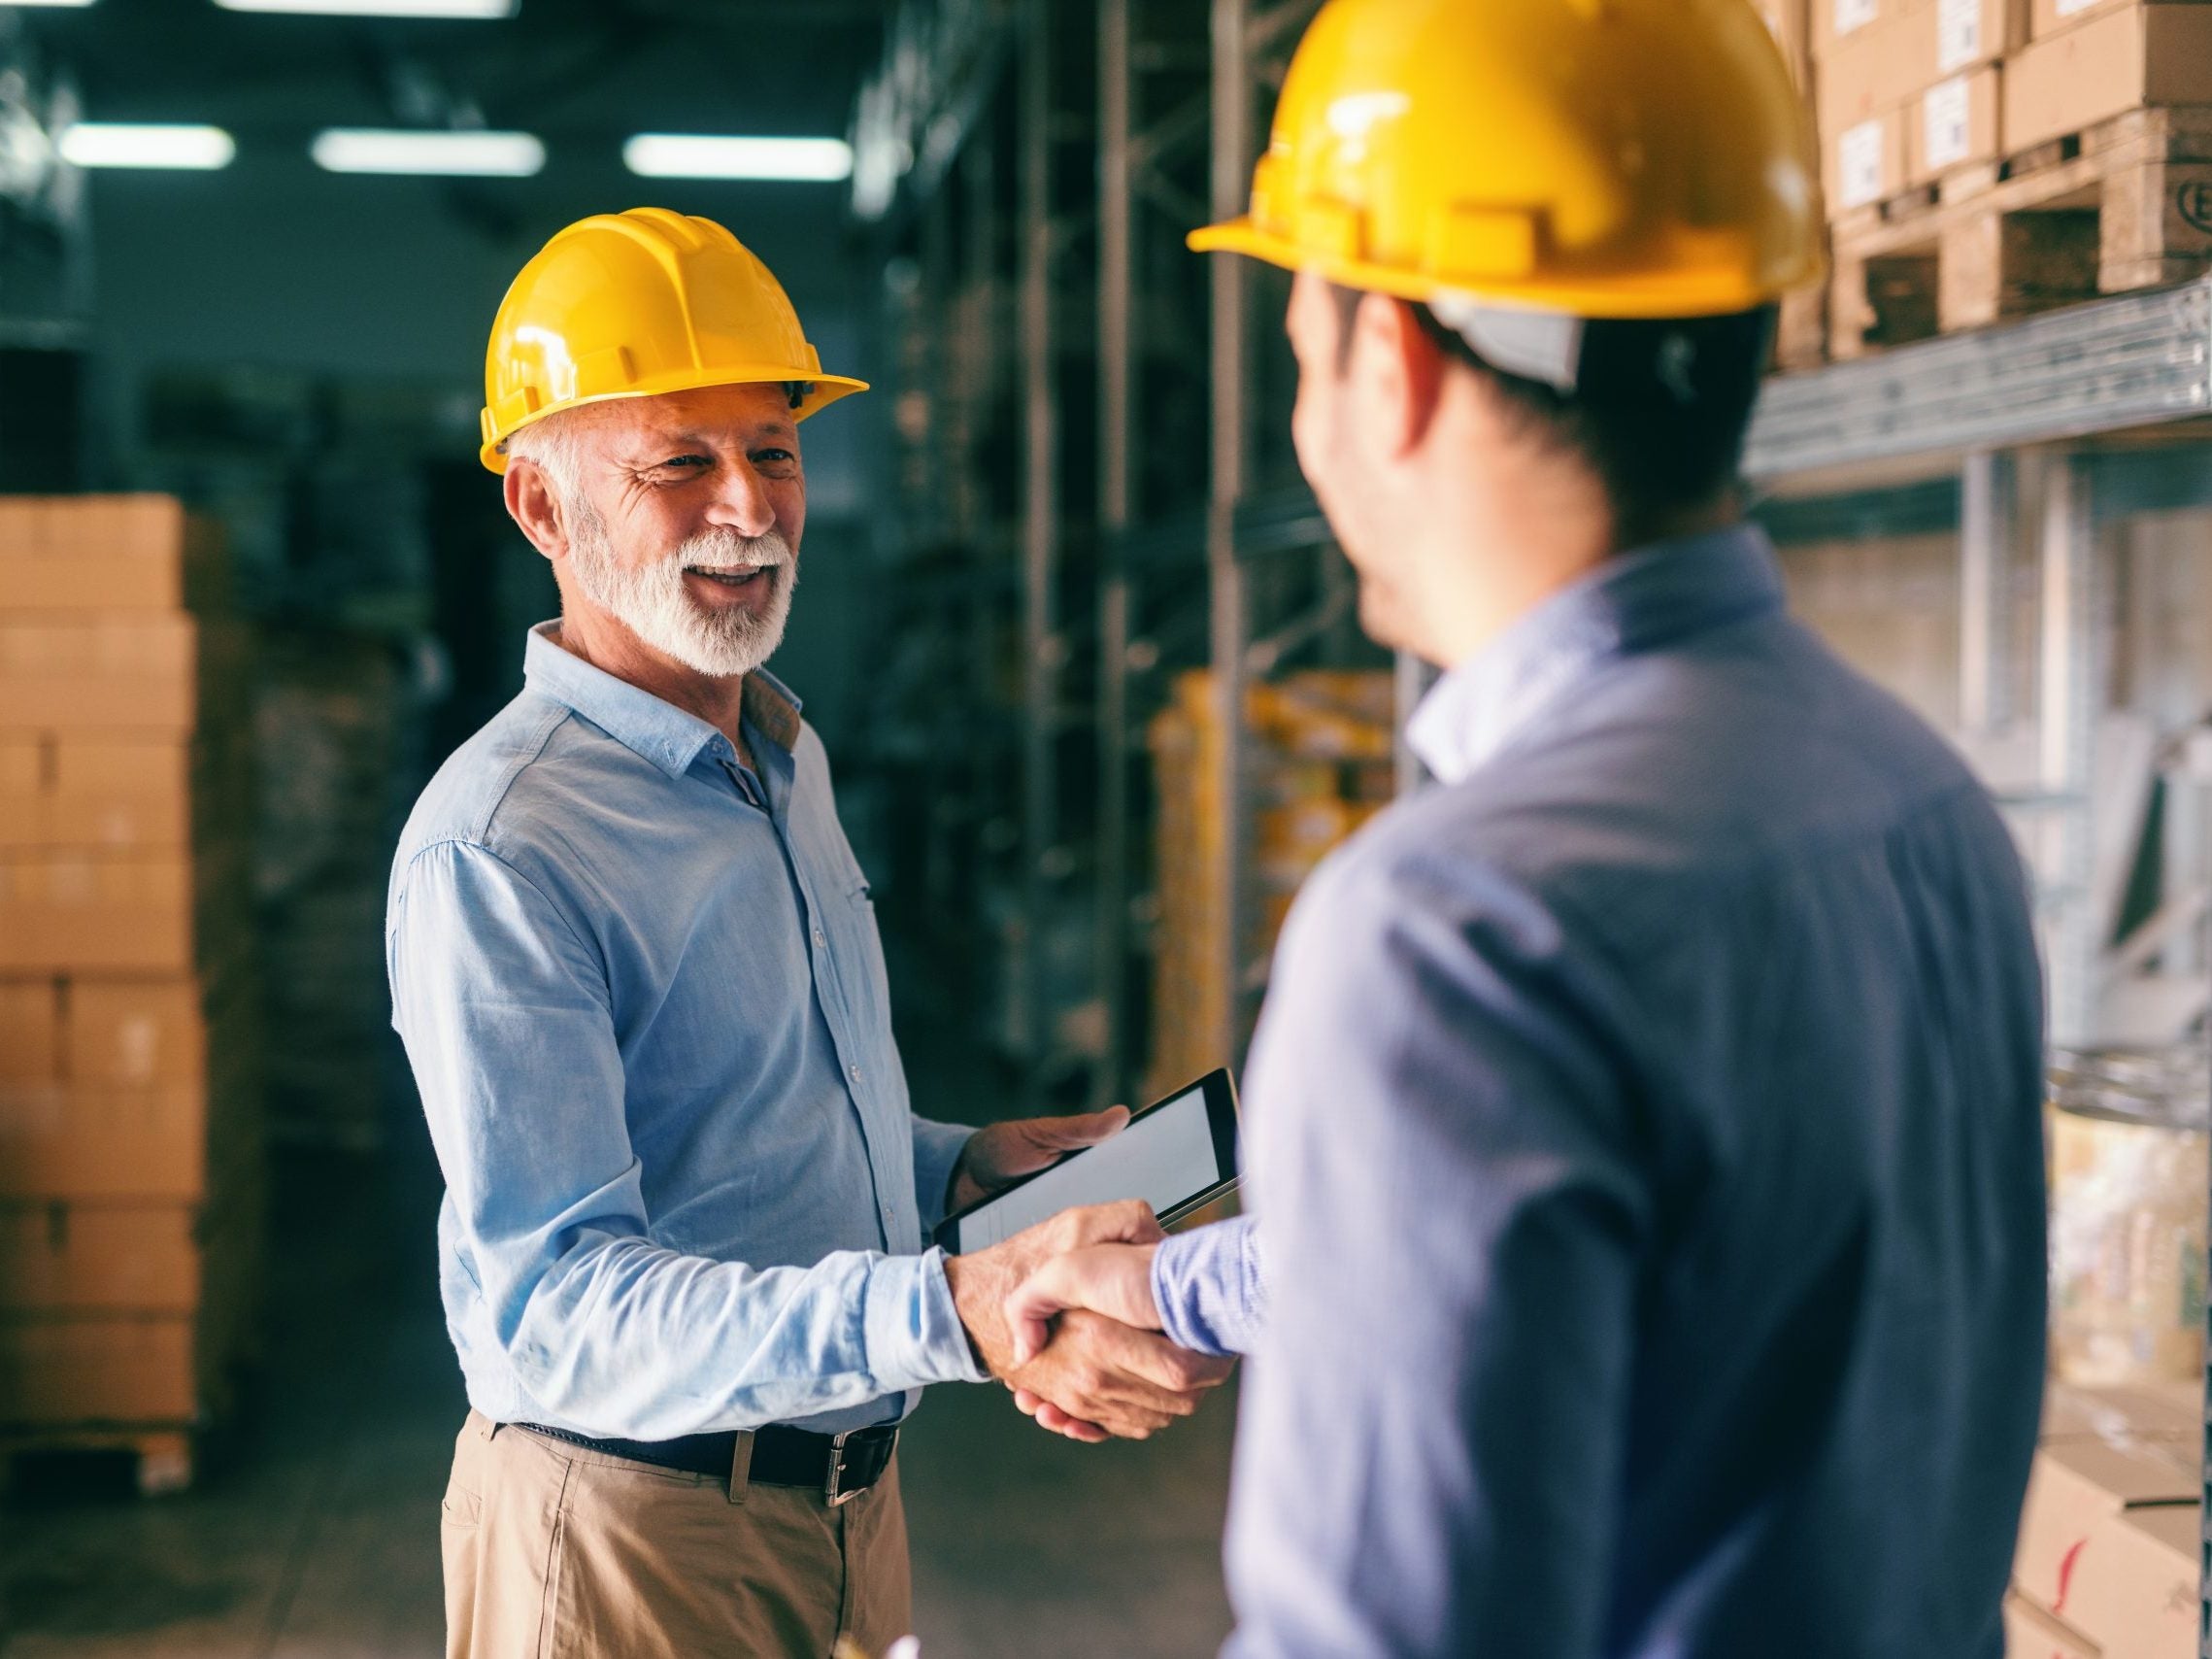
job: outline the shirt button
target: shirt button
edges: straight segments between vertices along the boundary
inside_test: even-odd
[[[852,1079],[855,1082],[860,1081],[862,1076],[861,1068],[856,1065],[850,1066],[850,1072]]]
[[[814,930],[813,936],[814,943],[818,949],[826,948],[826,938],[822,930],[818,928]]]

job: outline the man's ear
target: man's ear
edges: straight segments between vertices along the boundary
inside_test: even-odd
[[[539,552],[550,559],[561,558],[568,550],[567,533],[561,520],[559,502],[544,471],[528,458],[513,457],[503,477],[503,495],[506,508],[524,535]]]
[[[1362,421],[1392,456],[1408,454],[1423,443],[1437,413],[1445,371],[1443,354],[1405,300],[1371,291],[1363,295],[1354,317],[1350,372],[1361,385]]]

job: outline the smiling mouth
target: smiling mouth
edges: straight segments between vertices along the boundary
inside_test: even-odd
[[[686,574],[698,577],[733,590],[743,590],[769,576],[779,567],[769,566],[749,566],[730,569],[713,569],[702,567],[686,567]]]

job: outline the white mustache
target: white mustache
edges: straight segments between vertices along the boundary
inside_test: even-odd
[[[758,537],[747,537],[731,532],[709,532],[687,540],[670,557],[669,561],[684,570],[732,574],[788,567],[795,560],[788,540],[777,531]]]

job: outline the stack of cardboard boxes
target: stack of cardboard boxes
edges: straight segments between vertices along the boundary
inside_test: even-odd
[[[1831,309],[1837,356],[2199,273],[2212,244],[2191,204],[2212,180],[2199,107],[2212,103],[2212,8],[2197,0],[1812,0],[1809,29],[1811,82],[1837,267]],[[2178,112],[2180,121],[2127,124],[2122,119],[2142,111]]]
[[[1300,886],[1325,855],[1388,803],[1393,792],[1393,679],[1389,673],[1313,671],[1252,687],[1246,707],[1252,748],[1250,780],[1256,803],[1251,867],[1255,870],[1256,904],[1241,959],[1254,965],[1266,961]],[[1156,951],[1153,1040],[1148,1098],[1167,1092],[1229,1061],[1216,1042],[1228,991],[1216,958],[1225,900],[1218,877],[1223,822],[1219,790],[1220,729],[1214,677],[1202,670],[1179,677],[1173,700],[1149,728],[1157,794],[1157,865],[1160,929]]]
[[[210,539],[166,496],[0,498],[0,1437],[13,1443],[192,1427],[214,1408],[247,1328],[261,1204],[248,875],[251,776],[243,630],[223,611],[219,561]]]
[[[2194,1659],[2198,1652],[2203,1426],[2201,1398],[2196,1388],[2079,1390],[2054,1384],[2049,1392],[2005,1612],[2008,1659]]]

